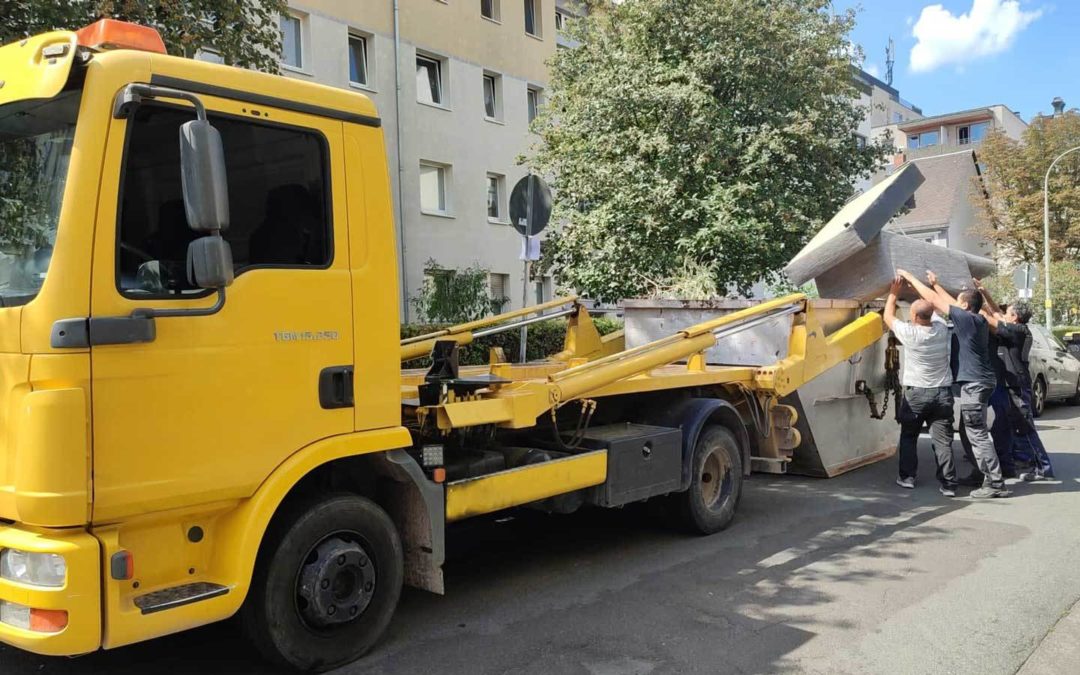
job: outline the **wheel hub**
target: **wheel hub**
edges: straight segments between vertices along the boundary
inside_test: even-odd
[[[344,540],[336,536],[323,540],[309,555],[301,569],[298,581],[298,605],[303,618],[313,626],[324,627],[346,623],[359,617],[371,602],[376,584],[376,571],[373,562],[359,543]]]
[[[728,481],[729,466],[726,457],[721,457],[722,453],[714,452],[706,457],[702,466],[700,483],[703,503],[706,507],[710,508],[714,507],[724,494]]]

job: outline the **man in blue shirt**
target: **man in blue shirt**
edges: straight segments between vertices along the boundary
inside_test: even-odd
[[[987,413],[990,397],[997,383],[989,352],[989,323],[980,313],[984,297],[976,290],[963,290],[957,298],[952,298],[937,282],[936,275],[928,271],[929,287],[906,270],[896,270],[908,282],[920,296],[952,321],[958,349],[958,370],[955,380],[960,386],[960,403],[962,420],[979,470],[983,475],[983,486],[970,493],[972,498],[992,498],[1005,497],[1010,494],[1005,488],[1001,468],[987,424]]]

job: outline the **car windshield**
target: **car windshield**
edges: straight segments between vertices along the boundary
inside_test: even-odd
[[[0,306],[23,305],[35,297],[45,281],[55,241],[73,141],[80,91],[70,91],[48,100],[22,101],[8,104],[0,108]]]

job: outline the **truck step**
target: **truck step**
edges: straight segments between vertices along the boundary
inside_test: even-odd
[[[159,590],[136,597],[134,603],[144,615],[154,613],[221,596],[229,593],[229,588],[222,585],[205,582],[196,582]]]

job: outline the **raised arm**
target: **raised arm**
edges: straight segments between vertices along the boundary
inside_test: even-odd
[[[944,300],[950,305],[958,305],[957,299],[950,294],[944,288],[939,282],[937,275],[933,271],[927,270],[927,276],[928,282],[931,288]]]
[[[883,315],[883,319],[887,327],[892,331],[896,316],[896,309],[898,296],[903,287],[904,281],[903,277],[897,276],[892,282]]]
[[[978,278],[973,278],[973,282],[976,289],[980,292],[983,297],[986,310],[997,319],[1001,318],[1003,314],[1000,307],[995,301],[989,291]]]
[[[919,280],[910,273],[905,270],[897,269],[897,274],[910,284],[920,296],[920,297],[933,305],[936,311],[947,315],[949,310],[950,304],[935,291]]]

